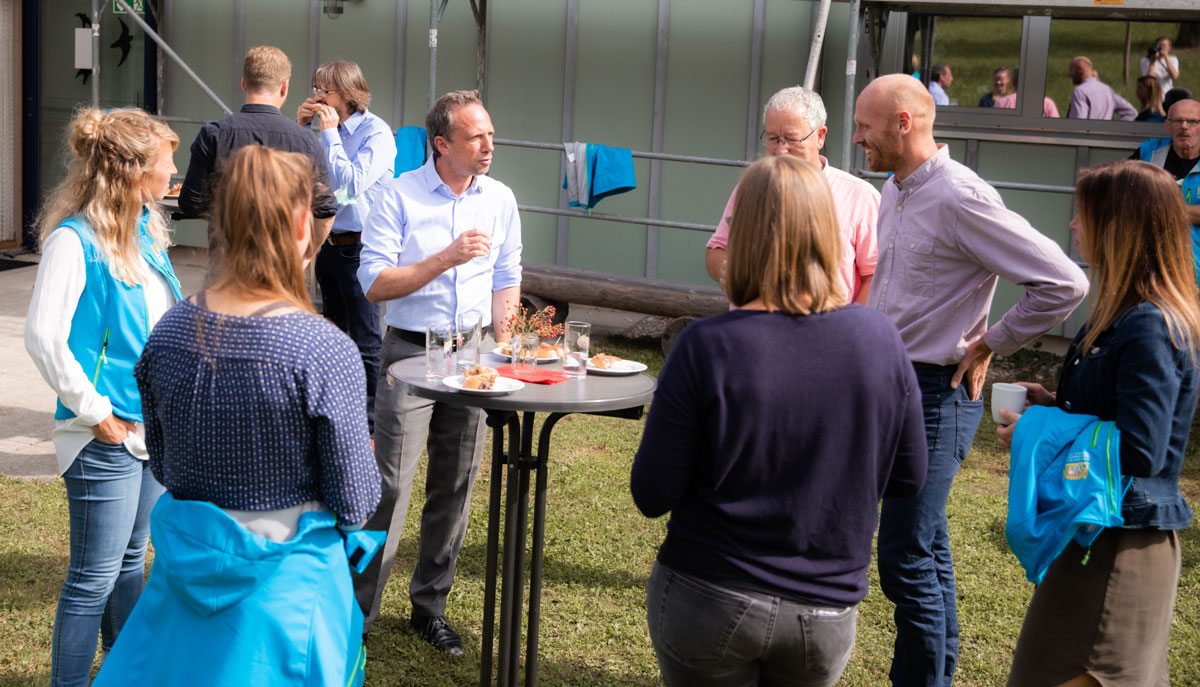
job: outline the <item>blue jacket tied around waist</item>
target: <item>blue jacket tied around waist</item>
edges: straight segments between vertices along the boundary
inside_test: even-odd
[[[361,641],[363,616],[354,597],[347,555],[361,571],[382,543],[382,533],[366,532],[343,533],[334,526],[336,517],[329,511],[304,513],[299,519],[297,534],[286,542],[274,542],[250,533],[219,508],[208,502],[176,500],[169,492],[161,497],[152,513],[151,528],[156,554],[150,578],[93,686],[162,684],[230,687],[250,685],[361,686],[366,656]]]
[[[1009,498],[1006,532],[1007,541],[1025,569],[1027,579],[1035,584],[1040,583],[1050,565],[1072,539],[1084,547],[1090,546],[1103,528],[1122,526],[1121,506],[1123,495],[1119,456],[1120,432],[1113,422],[1103,422],[1091,415],[1071,414],[1054,407],[1034,406],[1027,409],[1015,429],[1011,451]]]

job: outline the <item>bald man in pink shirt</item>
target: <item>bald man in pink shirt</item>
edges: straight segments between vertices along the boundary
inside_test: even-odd
[[[820,96],[811,90],[797,86],[783,89],[772,96],[765,107],[763,137],[768,155],[790,154],[821,166],[832,193],[841,231],[842,246],[841,279],[849,299],[865,305],[877,258],[876,223],[880,202],[880,193],[866,181],[830,166],[819,151],[824,146],[826,111]],[[716,231],[707,243],[706,268],[710,276],[724,288],[723,277],[730,221],[737,192],[735,187],[723,212]]]

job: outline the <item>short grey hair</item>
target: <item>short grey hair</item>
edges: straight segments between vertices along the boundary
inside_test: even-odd
[[[813,131],[825,125],[827,116],[825,107],[821,98],[815,91],[798,86],[793,86],[778,91],[769,99],[764,108],[763,115],[763,124],[765,128],[765,119],[767,112],[774,110],[796,110],[807,122]]]

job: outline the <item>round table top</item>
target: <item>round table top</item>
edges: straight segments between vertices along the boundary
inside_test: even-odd
[[[525,383],[523,388],[510,394],[500,395],[481,395],[460,392],[442,384],[440,380],[428,381],[425,376],[426,370],[425,357],[421,355],[396,361],[388,369],[388,374],[403,385],[406,391],[418,397],[483,409],[542,412],[586,413],[628,409],[649,403],[656,387],[656,379],[645,373],[623,376],[609,376],[591,375],[554,384]],[[507,364],[507,359],[484,353],[481,363],[496,367]],[[541,365],[539,369],[561,369],[561,362]]]

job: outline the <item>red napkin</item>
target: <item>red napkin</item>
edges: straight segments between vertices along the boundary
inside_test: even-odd
[[[511,365],[507,365],[497,369],[497,373],[501,376],[526,382],[544,384],[553,384],[569,380],[564,372],[557,370],[548,370],[536,369],[532,371],[518,370]]]

